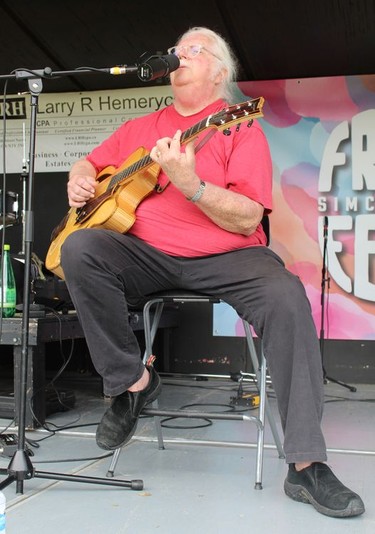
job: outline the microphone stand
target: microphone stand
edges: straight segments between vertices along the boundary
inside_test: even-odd
[[[323,236],[323,256],[322,269],[321,292],[321,314],[320,337],[320,347],[322,363],[323,375],[324,383],[330,382],[335,383],[350,390],[351,392],[355,392],[358,390],[355,387],[333,378],[327,375],[324,365],[324,344],[325,336],[324,332],[325,316],[325,291],[326,283],[329,291],[330,285],[330,278],[326,266],[327,252],[328,230],[328,218],[327,216],[324,217]]]
[[[22,183],[22,206],[21,215],[20,219],[22,227],[22,239],[21,250],[19,253],[19,257],[24,258],[25,252],[25,219],[27,195],[27,184],[28,172],[27,168],[26,147],[26,140],[25,123],[23,123],[23,148],[22,171],[20,176]]]
[[[42,71],[17,71],[16,74],[0,76],[0,79],[22,78],[27,79],[31,97],[29,166],[28,175],[27,197],[25,205],[24,221],[25,225],[24,234],[24,246],[23,250],[25,262],[23,286],[23,302],[21,341],[21,358],[19,370],[19,385],[18,432],[19,432],[17,449],[10,462],[7,469],[0,468],[0,474],[9,475],[0,484],[0,490],[15,482],[17,493],[23,493],[24,481],[32,478],[36,478],[80,482],[95,484],[126,487],[136,490],[143,490],[143,480],[124,480],[82,476],[48,472],[36,471],[33,466],[25,446],[26,409],[27,395],[28,343],[29,338],[30,278],[30,273],[33,238],[33,196],[34,178],[37,113],[39,96],[42,90],[42,81],[40,76],[51,78],[53,74],[51,69],[47,68]],[[67,75],[94,71],[99,69],[81,69],[83,70],[66,71]],[[108,68],[102,71],[109,72]],[[64,73],[58,72],[59,76]]]

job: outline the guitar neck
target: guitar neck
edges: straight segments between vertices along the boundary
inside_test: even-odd
[[[252,118],[262,116],[262,109],[264,101],[262,96],[252,100],[230,106],[222,110],[215,114],[209,116],[194,125],[182,133],[181,138],[181,144],[185,144],[192,140],[205,130],[209,129],[222,130],[227,130],[234,124],[242,122],[245,120],[251,121]],[[113,188],[119,183],[130,176],[150,166],[155,163],[148,154],[126,168],[113,175],[108,186],[108,190]],[[204,143],[202,143],[198,149],[202,147]]]
[[[154,162],[148,154],[126,168],[112,176],[108,188],[113,188],[120,182],[133,174],[137,173],[142,170],[153,164]],[[186,144],[193,139],[203,131],[207,128],[207,117],[181,134],[181,143],[182,145]]]

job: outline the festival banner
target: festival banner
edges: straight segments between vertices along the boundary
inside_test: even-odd
[[[265,98],[264,117],[259,120],[269,141],[273,164],[273,194],[274,208],[270,217],[271,231],[271,249],[281,256],[287,268],[301,279],[306,289],[318,334],[323,324],[325,337],[332,339],[373,340],[375,335],[375,75],[243,82],[236,85],[238,102],[261,96]],[[172,91],[168,85],[133,89],[53,94],[41,94],[38,103],[35,171],[43,173],[68,171],[73,162],[88,153],[126,120],[160,109],[172,102]],[[28,94],[6,96],[6,102],[0,102],[1,120],[5,114],[5,169],[7,173],[20,173],[28,155],[30,107]],[[244,336],[241,321],[228,305],[214,305],[214,335]],[[5,170],[1,138],[1,171]]]
[[[326,339],[375,340],[375,87],[375,75],[266,81],[239,83],[239,100],[261,95],[265,98],[264,117],[260,121],[270,144],[274,171],[273,212],[270,217],[271,233],[271,249],[281,256],[287,267],[302,280],[311,304],[317,331],[320,335],[322,325]],[[215,311],[214,335],[243,335],[242,322],[227,306],[218,305]]]

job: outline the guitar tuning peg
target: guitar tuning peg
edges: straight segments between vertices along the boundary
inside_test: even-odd
[[[253,119],[250,119],[248,123],[247,122],[247,127],[251,127],[253,123]]]
[[[223,130],[223,134],[227,136],[231,135],[231,131],[228,127],[227,129]]]
[[[237,124],[236,128],[236,132],[239,132],[241,124]]]

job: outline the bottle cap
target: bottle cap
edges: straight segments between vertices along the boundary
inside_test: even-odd
[[[5,251],[9,251],[10,249],[10,245],[8,244],[4,244],[4,249]]]

